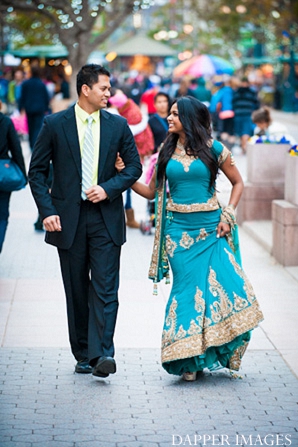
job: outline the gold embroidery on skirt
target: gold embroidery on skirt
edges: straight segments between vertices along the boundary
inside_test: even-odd
[[[187,334],[190,335],[195,335],[202,332],[202,329],[199,321],[199,325],[193,320],[191,320],[189,330],[188,328]],[[202,319],[202,317],[197,317],[197,319]]]
[[[182,235],[182,237],[179,243],[180,246],[186,249],[188,249],[194,244],[194,240],[187,232],[183,232]]]
[[[243,309],[249,305],[248,301],[246,299],[242,298],[236,294],[234,292],[234,309],[237,311],[239,311]]]
[[[199,235],[197,236],[196,241],[197,242],[201,240],[205,240],[208,235],[208,234],[204,228],[203,227],[200,231]]]
[[[216,278],[216,274],[214,270],[210,266],[210,271],[208,279],[209,285],[210,283],[209,289],[214,297],[219,297],[219,301],[214,301],[212,306],[211,304],[210,306],[212,318],[213,322],[218,322],[226,318],[231,313],[233,309],[233,305],[227,294]]]
[[[166,237],[166,251],[169,256],[172,257],[174,256],[174,252],[177,247],[177,243],[171,239],[171,238],[168,234]]]
[[[172,302],[170,306],[168,315],[165,322],[166,326],[169,326],[169,329],[163,331],[162,336],[163,344],[168,345],[166,344],[171,344],[173,339],[175,338],[175,336],[177,321],[176,309],[178,304],[176,300],[173,296]]]
[[[235,350],[233,354],[229,360],[229,367],[230,369],[238,371],[240,369],[241,361],[246,350],[248,346],[248,342],[246,341],[244,341],[243,345],[239,347]]]
[[[175,339],[181,339],[185,338],[187,334],[185,330],[184,330],[182,325],[180,325],[178,332],[176,334]]]
[[[228,256],[230,261],[234,268],[236,273],[242,278],[244,282],[244,286],[243,287],[246,294],[246,297],[250,304],[251,303],[256,299],[254,291],[252,286],[248,278],[242,269],[236,261],[235,256],[231,253],[225,248],[226,249],[224,249]]]
[[[176,340],[170,336],[169,331],[164,331],[162,339],[162,363],[192,357],[204,354],[207,349],[212,346],[220,346],[233,340],[238,336],[255,328],[263,319],[263,315],[256,300],[251,305],[237,313],[230,316],[225,320],[211,326],[204,328],[203,332],[185,338],[181,340]]]

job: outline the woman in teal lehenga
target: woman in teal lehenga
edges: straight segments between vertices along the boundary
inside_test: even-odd
[[[235,210],[241,196],[243,184],[240,174],[234,163],[231,152],[219,142],[212,140],[210,116],[207,108],[199,101],[190,97],[181,97],[173,104],[168,118],[169,126],[169,133],[160,153],[156,172],[148,186],[138,182],[132,187],[136,192],[149,199],[153,199],[156,192],[156,213],[155,238],[149,276],[156,283],[168,274],[168,260],[173,274],[173,285],[166,308],[164,326],[162,337],[162,365],[169,374],[182,375],[185,380],[192,381],[196,379],[196,373],[206,368],[212,370],[224,367],[234,370],[239,370],[241,360],[250,339],[251,331],[263,318],[251,285],[241,266]],[[233,184],[228,207],[222,209],[216,197],[215,182],[219,167]],[[169,191],[168,199],[166,192],[166,180]]]

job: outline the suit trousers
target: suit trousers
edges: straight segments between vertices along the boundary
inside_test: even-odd
[[[58,249],[59,257],[67,304],[67,312],[70,344],[72,352],[77,361],[88,359],[92,367],[96,362],[99,356],[114,356],[114,346],[113,339],[116,322],[118,307],[119,270],[121,246],[115,245],[102,218],[100,203],[94,204],[88,200],[82,201],[80,207],[80,216],[74,241],[69,250]]]

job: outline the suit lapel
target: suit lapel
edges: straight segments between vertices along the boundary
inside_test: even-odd
[[[64,130],[66,139],[68,143],[69,148],[74,160],[75,164],[77,167],[80,177],[81,175],[81,158],[79,142],[78,138],[78,134],[75,115],[74,106],[67,109],[63,119],[62,126]]]
[[[112,121],[110,118],[110,113],[104,110],[101,110],[100,115],[100,142],[99,161],[98,180],[99,182],[105,163],[105,162],[109,152],[110,143],[113,132],[113,126]]]

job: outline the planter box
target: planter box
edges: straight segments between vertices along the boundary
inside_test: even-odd
[[[272,205],[273,239],[273,255],[278,262],[284,266],[298,266],[298,206],[284,200],[273,200]]]
[[[285,179],[285,200],[297,206],[298,206],[298,156],[292,156],[288,153],[286,158]]]
[[[290,144],[248,144],[247,149],[247,181],[253,184],[277,184],[284,183],[285,175],[285,168],[287,152],[291,146]]]
[[[244,186],[244,190],[240,201],[237,207],[237,222],[241,225],[244,221],[265,220],[271,220],[272,201],[276,199],[284,199],[284,183],[278,183],[270,184],[272,183],[256,184],[246,182]]]
[[[272,201],[276,199],[284,199],[285,179],[285,168],[288,151],[291,146],[290,144],[248,144],[247,149],[247,181],[244,186],[244,192],[237,208],[237,219],[240,225],[245,221],[260,220],[271,220],[271,215]]]

